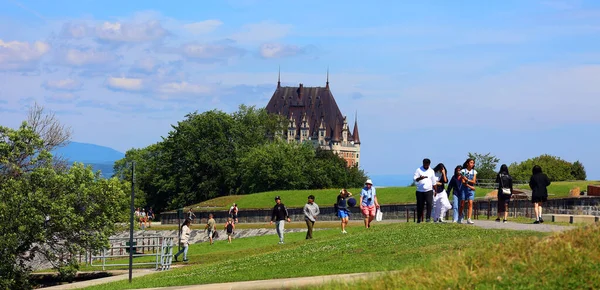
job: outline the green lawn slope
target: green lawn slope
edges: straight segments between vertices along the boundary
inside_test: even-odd
[[[311,194],[315,196],[315,202],[322,206],[331,206],[335,201],[340,189],[325,189],[321,190],[295,190],[266,192],[246,195],[236,195],[220,197],[190,206],[196,211],[228,210],[233,203],[237,203],[241,210],[248,209],[262,209],[271,208],[274,204],[274,196],[280,196],[284,204],[291,208],[298,208],[303,206],[306,202],[307,196]],[[416,187],[386,187],[384,188],[377,188],[377,193],[378,199],[381,204],[393,204],[414,203],[416,199],[415,196]],[[599,184],[600,182],[596,181],[570,181],[568,182],[554,182],[548,188],[551,198],[567,197],[571,189],[578,187],[582,190],[586,190],[588,184]],[[476,197],[481,198],[494,189],[476,188]],[[350,188],[349,190],[358,198],[360,192],[360,188]],[[528,186],[518,186],[528,190]],[[189,207],[185,207],[186,212]]]
[[[87,289],[123,289],[173,286],[294,277],[301,277],[334,274],[402,270],[417,268],[438,267],[438,259],[443,258],[447,261],[452,261],[452,256],[461,257],[465,251],[475,248],[489,249],[514,238],[528,239],[542,237],[547,234],[523,231],[491,230],[456,224],[430,224],[397,223],[393,224],[376,224],[370,230],[359,226],[350,227],[349,234],[342,235],[337,229],[315,231],[313,240],[304,240],[304,232],[286,234],[286,244],[278,245],[276,236],[272,235],[240,239],[235,239],[231,245],[221,240],[212,246],[207,243],[194,244],[190,248],[189,254],[190,264],[186,267],[174,269],[134,279],[132,284],[122,281],[92,287]],[[449,263],[443,268],[433,268],[437,271],[454,269]]]

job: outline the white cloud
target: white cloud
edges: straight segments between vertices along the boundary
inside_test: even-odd
[[[162,84],[158,89],[158,92],[169,95],[196,94],[206,94],[212,91],[210,87],[202,85],[189,83],[184,81],[182,82],[174,82]]]
[[[83,84],[80,82],[76,80],[72,79],[68,78],[70,79],[66,79],[51,81],[47,81],[41,86],[48,90],[63,91],[75,91],[81,89]]]
[[[154,58],[150,57],[145,57],[139,59],[135,61],[132,67],[132,70],[139,72],[146,73],[146,74],[154,72],[156,69],[160,64],[158,60]]]
[[[100,40],[112,42],[129,42],[127,43],[152,41],[161,39],[167,35],[168,33],[161,25],[159,21],[154,20],[141,23],[137,23],[105,22],[101,25],[97,26],[95,30],[95,36]]]
[[[62,28],[61,31],[60,36],[67,38],[79,39],[84,38],[91,35],[89,34],[94,32],[91,29],[87,24],[83,23],[65,23]]]
[[[37,41],[33,43],[14,41],[5,42],[0,38],[0,71],[5,70],[13,70],[30,69],[35,68],[39,60],[50,50],[50,46],[48,43]]]
[[[125,91],[136,92],[144,90],[143,80],[139,78],[123,78],[125,77],[120,78],[108,77],[105,82],[106,87],[113,90]]]
[[[189,32],[196,35],[201,34],[207,34],[214,31],[215,30],[224,23],[218,20],[204,20],[206,21],[202,21],[193,23],[185,24],[183,27]]]
[[[69,103],[78,99],[80,97],[72,93],[56,93],[58,94],[53,94],[45,97],[45,101],[52,103]]]
[[[231,57],[243,55],[244,51],[239,48],[227,43],[219,44],[206,44],[190,43],[182,46],[181,52],[186,58],[194,60],[210,62],[214,62],[227,59]]]
[[[59,62],[69,66],[73,66],[80,67],[90,65],[111,65],[119,59],[114,53],[106,51],[100,51],[91,48],[81,49],[69,48],[59,52]]]
[[[299,47],[294,45],[288,45],[276,43],[265,44],[261,45],[260,50],[260,55],[264,58],[278,58],[283,57],[294,56],[299,54],[304,51]]]
[[[281,24],[273,22],[259,22],[261,23],[248,24],[243,26],[240,32],[233,34],[230,38],[240,43],[260,43],[272,41],[280,39],[288,35],[291,30],[292,26],[287,24]]]

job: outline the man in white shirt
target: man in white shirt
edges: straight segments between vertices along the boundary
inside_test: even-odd
[[[426,157],[423,161],[423,166],[418,168],[416,170],[413,178],[416,184],[417,188],[416,192],[417,208],[417,223],[421,222],[423,218],[423,212],[425,204],[427,204],[426,213],[426,222],[430,222],[431,217],[431,213],[433,201],[433,187],[436,182],[434,170],[430,168],[431,161]]]

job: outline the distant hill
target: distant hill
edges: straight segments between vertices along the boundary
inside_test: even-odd
[[[58,149],[53,152],[54,155],[62,156],[70,161],[70,163],[76,162],[80,162],[87,165],[91,165],[94,171],[100,170],[102,172],[102,176],[107,178],[113,176],[113,166],[115,161],[123,158],[125,154],[109,147],[86,143],[72,142],[66,146]]]

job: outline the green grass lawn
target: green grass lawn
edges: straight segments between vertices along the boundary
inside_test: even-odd
[[[389,273],[381,277],[347,283],[336,282],[306,289],[600,289],[600,224],[594,224],[548,237],[515,238],[507,239],[502,243],[479,244],[455,255],[452,259],[442,258],[432,263]],[[446,270],[441,274],[440,269]]]
[[[305,232],[286,234],[286,245],[277,245],[277,236],[273,235],[233,240],[232,244],[220,241],[211,246],[206,243],[191,245],[189,252],[190,262],[188,266],[134,279],[132,284],[122,281],[96,286],[88,289],[117,289],[173,286],[292,277],[301,277],[332,274],[396,270],[433,265],[442,254],[455,255],[473,247],[490,247],[515,237],[542,237],[543,233],[521,231],[489,230],[461,225],[447,224],[430,224],[397,223],[393,224],[378,224],[368,230],[358,226],[349,227],[349,234],[343,235],[336,229],[316,231],[314,240],[304,240]]]
[[[566,181],[564,182],[553,182],[548,188],[548,192],[554,195],[549,198],[565,197],[569,197],[569,191],[575,187],[579,187],[581,191],[587,190],[587,185],[600,184],[600,181]],[[518,187],[524,189],[529,189],[529,185],[523,185]]]
[[[237,203],[241,211],[245,209],[259,209],[272,208],[275,203],[274,196],[280,196],[283,202],[287,207],[294,208],[302,207],[306,204],[308,195],[315,195],[315,202],[321,206],[333,206],[339,193],[339,189],[324,189],[322,190],[296,190],[267,192],[245,195],[229,196],[212,199],[192,206],[195,210],[204,210],[208,211],[221,210],[228,210],[233,203]],[[386,187],[377,189],[377,196],[380,204],[393,204],[414,203],[416,199],[415,195],[416,187]],[[478,198],[483,196],[492,190],[479,188],[475,191]],[[360,190],[359,188],[348,189],[355,197],[359,202]],[[185,207],[186,212],[189,207]]]

